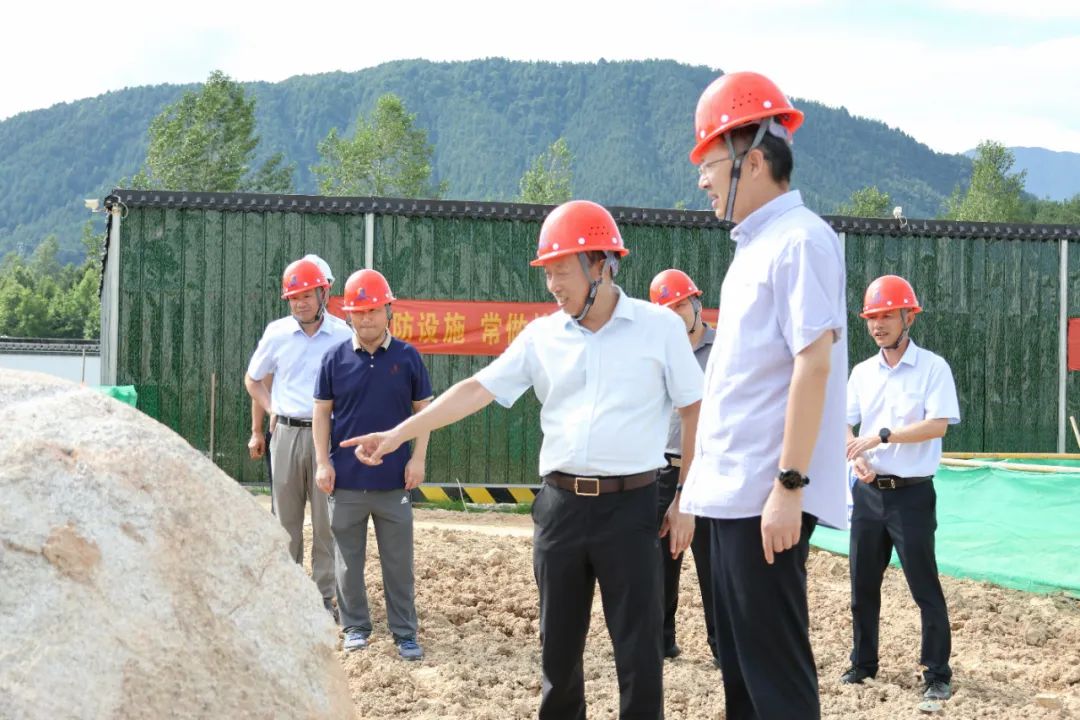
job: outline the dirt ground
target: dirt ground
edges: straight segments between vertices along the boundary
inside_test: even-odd
[[[486,720],[535,717],[540,689],[537,596],[531,569],[531,522],[529,516],[417,510],[415,540],[419,639],[427,655],[421,663],[401,662],[386,628],[382,585],[373,533],[370,539],[367,579],[375,628],[368,650],[340,655],[348,676],[358,719],[390,718]],[[847,558],[814,549],[808,562],[812,642],[818,666],[823,718],[1080,718],[1080,602],[1060,596],[1037,596],[965,580],[943,578],[953,629],[954,697],[937,713],[919,712],[919,616],[900,572],[890,567],[883,588],[883,612],[879,678],[862,686],[842,686],[837,678],[847,668],[851,634]],[[689,557],[684,563],[677,636],[684,654],[665,665],[665,716],[670,720],[724,717],[722,683],[708,652],[694,565]],[[586,691],[590,718],[617,718],[618,693],[612,650],[597,597],[585,657]]]

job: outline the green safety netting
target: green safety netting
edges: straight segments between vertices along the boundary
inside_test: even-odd
[[[1034,592],[1066,591],[1073,595],[1080,594],[1080,465],[1076,474],[1021,472],[992,467],[960,468],[942,466],[935,476],[938,526],[936,537],[937,556],[940,573],[987,581],[1003,586]],[[833,552],[847,554],[849,546],[848,532],[819,526],[812,536],[812,544]],[[1078,463],[1059,460],[1034,461],[1017,459],[1016,463],[1072,466]],[[899,564],[894,551],[892,563]]]
[[[124,386],[96,386],[95,389],[113,398],[132,406],[136,406],[138,396],[134,385],[126,385]]]

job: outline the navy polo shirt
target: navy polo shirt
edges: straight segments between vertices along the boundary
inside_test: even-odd
[[[362,348],[354,348],[354,340],[350,339],[328,350],[323,358],[313,397],[318,400],[332,400],[334,404],[331,426],[331,458],[336,474],[335,488],[358,490],[385,490],[398,489],[404,487],[404,468],[411,455],[410,445],[406,443],[392,453],[385,456],[381,465],[367,466],[357,460],[352,448],[340,448],[340,442],[345,439],[374,432],[389,430],[412,415],[412,402],[432,398],[429,376],[417,350],[406,342],[387,336],[387,340],[372,355]]]

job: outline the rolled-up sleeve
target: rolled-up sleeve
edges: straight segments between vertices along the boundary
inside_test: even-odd
[[[860,424],[861,420],[861,408],[858,390],[858,384],[857,371],[853,370],[847,384],[846,397],[847,408],[846,411],[846,420],[848,425],[853,427]]]
[[[492,394],[500,405],[510,408],[521,395],[534,384],[530,369],[532,365],[530,357],[531,353],[532,333],[530,324],[518,335],[505,351],[492,362],[473,376],[486,390]]]
[[[786,252],[778,259],[773,271],[773,290],[779,328],[792,355],[797,355],[827,332],[832,332],[834,343],[843,340],[846,311],[844,307],[844,273],[841,259],[832,238],[810,234],[792,239],[788,244]]]
[[[934,365],[930,374],[925,401],[925,419],[946,419],[949,424],[958,424],[960,420],[960,411],[955,383],[950,367],[945,361],[941,360]]]
[[[679,408],[686,407],[702,399],[704,387],[704,374],[694,354],[681,319],[672,312],[670,322],[665,322],[665,365],[664,374],[666,386],[674,407]]]
[[[260,381],[275,370],[275,344],[273,335],[267,330],[263,335],[249,362],[247,370],[247,375],[256,381]]]

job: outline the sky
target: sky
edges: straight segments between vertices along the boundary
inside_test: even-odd
[[[296,75],[358,70],[396,59],[465,60],[489,57],[574,62],[662,58],[726,71],[753,70],[769,75],[790,97],[810,99],[887,123],[941,152],[963,152],[983,140],[1080,153],[1080,0],[758,0],[754,2],[549,0],[534,5],[503,0],[310,2],[191,0],[181,3],[110,4],[41,0],[10,5],[5,11],[5,39],[0,45],[0,67],[5,68],[0,95],[0,118],[133,86],[202,81],[216,68],[241,81],[278,81]]]

